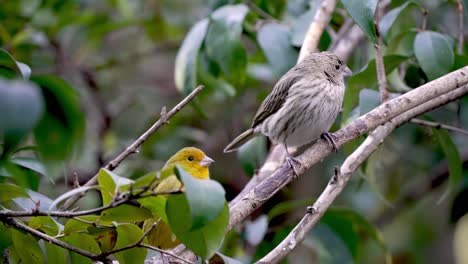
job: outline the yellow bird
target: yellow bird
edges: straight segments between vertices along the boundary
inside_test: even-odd
[[[193,147],[187,147],[180,150],[169,159],[161,171],[172,169],[177,165],[184,169],[184,170],[197,179],[209,179],[209,166],[213,164],[214,160],[209,157],[200,149]],[[143,225],[143,231],[146,232],[155,222],[159,221],[153,228],[147,236],[148,242],[151,245],[163,249],[168,249],[176,246],[181,243],[175,237],[170,229],[169,225],[158,218],[156,219],[150,219],[145,221]],[[180,190],[182,187],[182,183],[177,179],[176,175],[171,175],[157,185],[154,190],[156,192],[165,192],[175,190]]]

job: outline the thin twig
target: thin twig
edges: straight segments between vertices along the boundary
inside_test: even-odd
[[[468,130],[467,130],[453,126],[447,125],[442,123],[429,121],[415,118],[412,118],[410,122],[415,124],[432,127],[439,129],[442,128],[451,131],[457,132],[463,134],[468,135]]]
[[[379,12],[376,12],[375,18],[374,21],[374,27],[376,32],[377,38],[377,43],[375,43],[376,57],[375,59],[376,63],[376,70],[379,88],[380,96],[380,102],[382,103],[388,100],[389,99],[388,84],[386,77],[382,50],[383,44],[382,37],[378,26],[379,18]]]
[[[176,255],[172,253],[155,247],[147,244],[140,244],[139,247],[147,248],[161,253],[172,257],[182,261],[182,262],[190,264],[192,264],[195,262],[192,262]]]
[[[31,211],[18,211],[4,210],[0,210],[0,219],[10,217],[22,217],[43,216],[47,216],[69,218],[73,218],[86,215],[90,215],[98,213],[108,209],[114,208],[120,205],[125,204],[138,199],[160,195],[175,194],[181,193],[181,190],[174,190],[174,191],[152,192],[154,193],[134,195],[128,192],[121,195],[122,196],[117,197],[108,204],[104,206],[99,207],[87,210],[77,211],[43,211],[35,209]]]
[[[313,206],[309,207],[307,212],[298,224],[278,246],[256,263],[277,263],[290,253],[308,235],[310,231],[318,222],[336,198],[344,189],[347,183],[358,168],[378,147],[392,131],[415,116],[419,115],[434,108],[452,101],[462,96],[468,92],[468,85],[465,86],[431,100],[413,108],[399,115],[375,129],[355,151],[347,157],[340,168],[335,171],[335,175],[331,178],[326,188],[317,199]]]
[[[201,85],[196,88],[180,102],[175,106],[166,114],[162,116],[145,132],[136,140],[120,154],[106,165],[105,169],[112,171],[125,159],[132,154],[135,153],[140,146],[142,144],[155,132],[161,127],[166,124],[171,117],[177,113],[191,101],[192,99],[205,87]],[[79,199],[85,195],[83,194],[78,194],[78,195],[70,197],[65,203],[61,209],[65,210],[69,208]],[[98,176],[97,174],[82,186],[91,186],[96,184]]]
[[[422,17],[423,15],[422,19],[422,23],[421,28],[422,31],[426,30],[427,25],[427,21],[428,11],[425,7],[421,7]]]
[[[464,8],[467,8],[463,6],[462,0],[458,0],[458,6],[459,28],[459,33],[458,40],[457,51],[459,54],[463,54],[464,50]]]
[[[22,230],[33,235],[50,243],[56,245],[74,252],[91,259],[95,259],[98,255],[90,253],[86,251],[76,247],[72,246],[67,243],[52,237],[39,231],[32,228],[24,224],[13,218],[7,218],[4,222],[20,230]]]

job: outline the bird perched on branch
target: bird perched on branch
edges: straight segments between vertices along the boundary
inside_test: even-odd
[[[169,159],[161,170],[161,171],[165,171],[173,169],[178,165],[195,178],[200,179],[209,179],[209,168],[215,161],[209,157],[200,149],[193,147],[187,147],[180,150]],[[146,231],[151,228],[152,230],[147,234],[148,243],[151,245],[161,249],[167,249],[172,248],[180,244],[180,241],[175,238],[168,224],[158,217],[156,218],[146,220],[143,225],[143,231]],[[177,175],[170,175],[163,180],[154,187],[153,191],[157,193],[163,192],[176,191],[182,189],[182,184],[176,176]]]
[[[345,90],[344,77],[352,74],[351,70],[347,67],[339,57],[329,52],[321,52],[308,54],[304,59],[288,71],[277,83],[271,92],[262,103],[255,116],[250,128],[236,138],[224,148],[224,153],[235,151],[243,144],[255,136],[261,134],[268,136],[274,143],[283,145],[286,152],[286,161],[293,170],[294,174],[297,175],[296,165],[302,165],[289,154],[288,147],[295,147],[304,145],[314,141],[321,137],[325,139],[336,150],[335,139],[328,132],[341,109]]]

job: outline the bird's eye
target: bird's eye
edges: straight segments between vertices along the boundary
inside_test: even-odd
[[[193,161],[194,160],[193,156],[189,156],[187,159],[190,161]]]
[[[340,69],[340,65],[336,64],[338,65],[335,65],[335,69],[338,70]]]

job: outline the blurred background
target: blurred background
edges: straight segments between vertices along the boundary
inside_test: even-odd
[[[45,75],[59,77],[77,92],[77,100],[64,105],[64,113],[56,113],[66,125],[47,123],[48,137],[43,143],[43,161],[47,176],[33,171],[25,177],[27,186],[53,199],[73,187],[76,182],[83,184],[157,120],[164,105],[169,109],[199,84],[206,87],[194,102],[175,116],[143,145],[139,152],[126,159],[116,171],[118,175],[134,178],[161,168],[170,156],[184,146],[197,146],[217,162],[211,170],[212,177],[224,185],[229,200],[235,197],[266,158],[271,143],[261,137],[250,142],[237,154],[223,154],[222,150],[229,141],[249,126],[257,108],[282,74],[295,64],[308,25],[321,1],[295,0],[205,0],[114,0],[100,1],[78,0],[0,0],[0,47],[24,66],[19,71],[30,70],[31,78],[46,82]],[[468,135],[412,124],[406,124],[395,131],[357,172],[338,200],[304,242],[287,258],[286,263],[382,263],[391,260],[395,263],[454,263],[454,232],[457,221],[468,212]],[[391,1],[382,12],[383,16],[392,10],[396,16],[385,32],[385,59],[392,94],[398,95],[467,64],[466,45],[457,48],[460,31],[458,1],[427,0],[423,1]],[[335,169],[356,146],[356,142],[333,154],[281,191],[226,237],[221,253],[248,263],[266,254],[291,230],[325,186]],[[349,56],[347,64],[356,74],[348,81],[356,93],[331,130],[335,130],[378,105],[373,44],[364,36]],[[468,101],[466,97],[425,115],[425,119],[468,129]],[[320,40],[319,49],[326,50],[336,44],[342,28],[354,25],[343,4],[339,2],[329,25]],[[101,203],[98,192],[88,194],[79,205],[89,209]],[[433,65],[443,65],[437,76],[432,74],[420,58],[431,55]],[[421,42],[417,40],[417,34],[426,29],[440,37]]]

